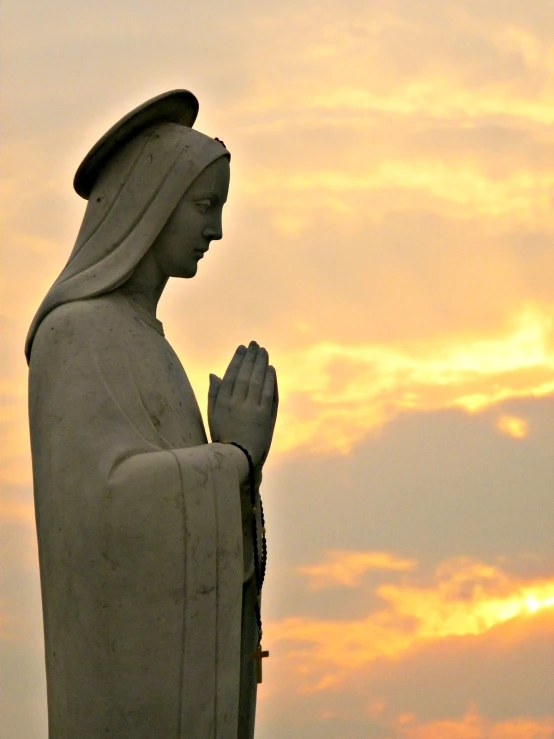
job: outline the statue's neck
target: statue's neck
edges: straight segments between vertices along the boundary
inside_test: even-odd
[[[168,280],[167,275],[163,274],[158,265],[152,250],[150,250],[138,264],[130,278],[118,289],[120,291],[145,310],[154,318],[156,317],[158,303]]]

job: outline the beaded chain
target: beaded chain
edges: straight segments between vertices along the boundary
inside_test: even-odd
[[[249,657],[257,662],[257,682],[262,683],[262,659],[269,656],[269,651],[263,651],[261,645],[263,632],[261,614],[261,592],[265,578],[267,561],[267,548],[265,520],[261,497],[259,497],[259,506],[261,529],[261,557],[259,552],[258,541],[257,510],[256,499],[255,468],[249,452],[238,442],[218,442],[225,443],[235,446],[243,452],[247,459],[249,471],[249,477],[250,499],[252,511],[252,532],[256,593],[255,614],[258,630],[258,637],[256,649]]]

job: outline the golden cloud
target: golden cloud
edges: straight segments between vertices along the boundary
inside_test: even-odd
[[[323,342],[289,356],[281,354],[278,358],[283,401],[277,432],[279,448],[283,451],[302,446],[319,451],[334,449],[346,452],[366,434],[405,409],[423,411],[455,406],[472,413],[508,398],[545,396],[554,393],[554,324],[550,307],[529,306],[513,319],[511,327],[502,337],[461,341],[454,338],[424,345],[402,346],[366,344],[354,346]]]
[[[432,24],[414,3],[384,3],[357,9],[355,28],[348,9],[336,2],[320,7],[316,25],[297,7],[283,19],[271,18],[271,39],[280,49],[281,67],[271,70],[271,84],[267,84],[268,69],[264,66],[263,77],[256,77],[255,96],[237,103],[231,114],[250,120],[258,114],[267,123],[268,113],[285,111],[289,114],[324,116],[326,111],[338,112],[346,120],[365,112],[374,115],[384,113],[413,120],[418,118],[465,121],[501,118],[549,125],[554,119],[550,81],[554,66],[554,57],[549,39],[540,27],[526,27],[524,13],[513,13],[503,7],[501,13],[486,14],[471,7],[430,1],[425,5],[434,20]],[[268,55],[267,33],[263,33],[263,51]],[[256,46],[252,51],[259,54],[261,47]]]
[[[374,570],[408,571],[415,568],[417,563],[413,560],[398,558],[387,552],[366,552],[332,551],[327,554],[327,560],[321,564],[301,566],[298,571],[309,578],[309,589],[316,590],[336,586],[354,587],[358,586],[361,578],[367,571]]]
[[[497,429],[502,433],[518,439],[525,438],[528,434],[528,423],[523,419],[515,416],[507,415],[501,415],[497,422]]]
[[[554,51],[551,44],[545,45],[538,37],[527,30],[514,24],[506,24],[495,31],[492,36],[496,44],[503,52],[510,53],[516,52],[521,55],[528,68],[534,68],[544,73],[554,74]]]
[[[397,658],[413,650],[453,637],[480,636],[501,624],[514,619],[530,624],[535,613],[554,608],[554,578],[528,579],[510,575],[497,566],[487,564],[468,558],[456,558],[443,562],[436,570],[430,584],[422,584],[412,577],[397,583],[381,584],[374,592],[387,605],[359,619],[335,621],[296,616],[266,624],[267,642],[281,643],[280,650],[291,674],[296,676],[301,690],[309,692],[328,689],[379,658]],[[328,561],[308,569],[308,573],[328,573]],[[382,559],[383,553],[367,552],[367,562]],[[390,555],[390,562],[403,562],[403,569],[408,569],[407,562]],[[332,570],[331,575],[337,581],[343,574]]]
[[[456,10],[435,2],[442,34],[406,3],[400,12],[385,6],[360,13],[354,32],[348,15],[337,2],[326,5],[317,25],[300,8],[287,20],[256,14],[251,21],[260,30],[270,25],[280,61],[295,63],[293,76],[280,64],[260,75],[258,63],[249,66],[250,81],[219,115],[247,153],[254,133],[261,134],[260,149],[271,153],[274,142],[281,148],[269,167],[253,158],[248,176],[238,173],[240,197],[263,212],[264,219],[253,239],[264,240],[272,224],[282,237],[296,239],[329,219],[339,225],[337,240],[350,238],[355,220],[370,217],[379,222],[392,212],[415,210],[439,214],[453,235],[462,219],[488,224],[495,233],[519,224],[533,230],[550,228],[554,174],[539,152],[548,142],[546,127],[554,120],[551,78],[554,56],[539,27],[531,29],[510,16],[483,19],[474,9]],[[404,410],[425,411],[452,406],[473,412],[509,398],[554,394],[551,307],[546,301],[521,310],[510,330],[494,339],[461,339],[452,334],[425,345],[368,342],[361,325],[359,343],[328,341],[320,326],[312,333],[309,319],[282,309],[283,324],[303,337],[302,347],[275,352],[283,398],[275,450],[349,451],[360,439]],[[38,126],[26,140],[13,135],[9,142],[5,185],[9,201],[7,221],[11,235],[8,293],[13,312],[20,310],[30,291],[40,296],[55,275],[53,264],[60,260],[60,243],[69,243],[82,205],[69,197],[70,162],[62,147],[74,135],[60,135],[54,150]],[[446,136],[498,125],[538,145],[531,156],[523,144],[520,159],[476,149],[471,156],[444,157],[412,135],[432,132],[438,125]],[[409,265],[402,274],[393,261],[390,270],[382,268],[383,282],[394,280],[390,310],[408,323],[411,310],[422,324],[435,311],[425,303],[418,314]],[[497,253],[473,302],[477,321],[492,305],[511,297],[510,288],[486,291],[505,264]],[[27,449],[22,421],[14,421],[18,429],[8,432],[9,480],[29,478],[28,456],[15,454],[15,449]],[[197,387],[203,386],[210,367],[199,364],[186,367]],[[319,139],[312,144],[305,132],[315,130],[326,131],[332,144],[323,155]],[[348,308],[350,325],[367,308],[357,293]],[[482,41],[472,56],[448,39]],[[516,81],[500,62],[515,57],[522,62]],[[518,264],[508,264],[506,282],[519,286]],[[406,64],[401,52],[418,47],[417,64]],[[307,298],[321,304],[329,299],[322,288]],[[499,77],[492,79],[482,73],[493,61]],[[259,57],[259,41],[243,53]],[[518,433],[500,424],[499,431],[521,439]],[[467,297],[467,290],[455,291],[458,305]],[[530,297],[523,286],[516,296],[519,302]],[[280,244],[272,243],[268,260],[274,258]],[[410,241],[409,223],[399,238]],[[21,273],[25,273],[28,290],[21,290]],[[361,255],[367,244],[350,246]],[[483,269],[484,257],[470,268]],[[256,34],[267,47],[267,33]],[[220,303],[212,296],[212,302],[220,315]],[[238,282],[237,271],[225,277]],[[282,319],[271,313],[272,326]],[[300,130],[302,141],[291,141]],[[289,42],[301,37],[302,45]]]
[[[281,401],[273,453],[285,453],[300,449],[308,453],[348,452],[369,433],[375,432],[403,412],[427,412],[447,408],[458,408],[468,413],[476,413],[508,399],[545,397],[554,394],[554,307],[548,304],[528,303],[499,331],[484,339],[478,333],[460,338],[456,334],[415,341],[348,343],[313,341],[309,328],[304,331],[302,343],[287,350],[281,346],[273,351],[271,358],[278,370]],[[186,368],[193,387],[203,387],[208,373],[214,369],[197,356]],[[523,425],[519,424],[517,434],[512,420],[510,436],[522,439]],[[177,344],[176,350],[184,356],[187,352]],[[506,434],[506,426],[500,425],[497,429]]]
[[[486,339],[468,337],[462,340],[455,336],[425,342],[342,344],[324,341],[309,344],[309,333],[303,347],[275,352],[272,358],[279,370],[281,405],[275,439],[274,452],[285,453],[296,449],[316,453],[335,451],[347,453],[370,432],[375,431],[404,411],[430,411],[451,407],[474,413],[511,398],[548,396],[554,393],[554,325],[551,305],[529,305],[515,316],[503,335]],[[3,388],[8,403],[1,412],[0,419],[5,428],[2,455],[3,479],[13,482],[30,481],[30,461],[23,378],[18,376],[4,382]],[[527,431],[524,421],[502,416],[496,428],[516,439],[524,437]],[[202,387],[211,368],[197,361],[186,368],[194,387]]]
[[[275,202],[279,202],[279,212],[274,214],[274,224],[288,235],[296,233],[312,224],[306,214],[317,204],[317,210],[325,204],[331,216],[334,212],[338,220],[344,221],[345,213],[351,218],[365,213],[355,196],[363,195],[366,200],[371,199],[373,214],[377,212],[378,204],[374,202],[375,193],[390,193],[385,202],[386,208],[414,205],[416,197],[424,197],[426,208],[465,216],[503,218],[510,223],[548,226],[551,209],[554,174],[530,169],[510,172],[501,177],[491,175],[477,162],[472,163],[442,162],[435,158],[420,158],[412,156],[398,160],[390,152],[385,159],[372,165],[371,172],[356,171],[352,166],[338,170],[319,169],[319,161],[308,171],[282,171],[281,167],[271,172],[254,172],[250,179],[240,183],[244,195],[259,204],[265,204],[273,210]]]
[[[554,728],[554,718],[550,717],[542,718],[518,717],[500,721],[494,721],[480,715],[475,708],[470,707],[463,719],[453,719],[425,722],[420,722],[412,713],[399,716],[392,727],[393,733],[389,739],[551,739]]]
[[[514,618],[534,613],[542,609],[554,607],[554,579],[538,581],[528,584],[510,577],[497,568],[468,559],[458,558],[447,562],[438,567],[435,574],[435,583],[429,587],[403,585],[382,585],[376,591],[379,596],[389,603],[395,613],[411,619],[415,618],[418,624],[416,631],[417,639],[438,639],[453,636],[479,635],[499,624]]]
[[[522,94],[515,94],[498,85],[484,90],[468,86],[452,86],[452,78],[449,74],[429,73],[419,79],[413,79],[406,83],[401,90],[395,89],[393,93],[377,95],[369,91],[367,87],[347,86],[336,88],[332,91],[308,98],[306,105],[315,108],[330,108],[334,107],[359,111],[380,111],[408,116],[425,115],[443,120],[448,119],[476,119],[489,116],[506,116],[526,119],[533,122],[549,125],[554,119],[551,96],[546,91],[534,100]]]

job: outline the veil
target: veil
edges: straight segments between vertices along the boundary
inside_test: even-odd
[[[70,302],[104,295],[125,283],[153,243],[185,192],[204,169],[217,159],[230,154],[221,142],[179,123],[162,122],[143,130],[117,152],[101,172],[91,191],[82,224],[68,262],[46,295],[32,321],[25,344],[26,357],[29,362],[34,337],[44,317],[58,306]]]

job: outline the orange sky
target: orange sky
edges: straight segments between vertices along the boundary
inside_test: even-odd
[[[45,697],[39,588],[26,412],[25,334],[33,312],[69,254],[85,205],[70,188],[74,170],[89,147],[118,117],[152,95],[176,87],[190,88],[200,99],[199,130],[223,139],[232,153],[232,179],[222,241],[211,250],[196,279],[169,285],[158,314],[204,406],[208,371],[222,371],[236,345],[254,338],[267,346],[279,373],[282,408],[265,480],[270,560],[264,606],[271,657],[265,666],[256,737],[312,739],[550,739],[554,730],[554,693],[548,682],[553,650],[554,576],[551,545],[554,479],[554,259],[553,238],[554,4],[549,0],[285,0],[279,4],[249,0],[86,3],[82,0],[53,0],[46,5],[20,0],[3,8],[2,184],[3,361],[0,388],[2,508],[0,625],[3,679],[0,734],[16,739],[45,736]]]

